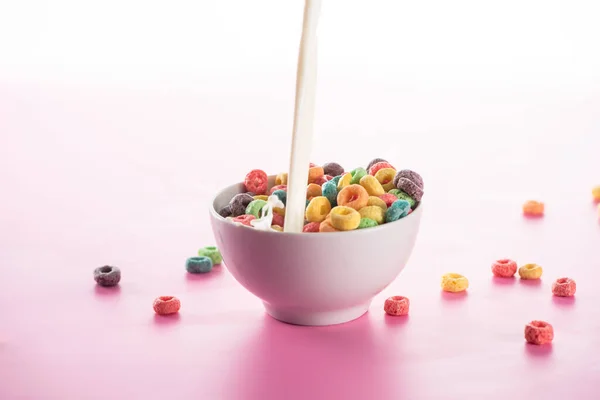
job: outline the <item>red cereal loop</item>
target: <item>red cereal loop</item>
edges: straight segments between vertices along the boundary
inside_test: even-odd
[[[310,164],[309,162],[309,168],[312,168],[317,166],[317,165],[311,162]]]
[[[387,207],[390,207],[392,203],[393,203],[398,200],[398,197],[393,194],[389,193],[385,193],[385,194],[378,196],[381,199],[385,202]]]
[[[243,225],[247,226],[251,226],[250,220],[251,221],[255,219],[255,216],[253,215],[243,214],[245,215],[241,215],[232,219],[233,222],[241,223]]]
[[[555,281],[552,286],[552,291],[553,295],[560,297],[570,297],[574,295],[576,291],[576,282],[570,278],[564,277],[565,278],[560,278]]]
[[[329,175],[324,175],[317,178],[314,183],[319,185],[323,185],[326,182],[332,179],[333,178]]]
[[[320,224],[319,222],[311,222],[304,225],[303,230],[303,232],[319,232]]]
[[[283,190],[287,192],[287,185],[276,185],[271,188],[269,192],[269,195],[271,195],[277,190]]]
[[[154,300],[153,307],[154,311],[160,315],[164,315],[173,314],[178,312],[181,306],[180,300],[176,297],[172,296],[160,296]]]
[[[410,303],[409,299],[403,296],[394,296],[387,299],[384,304],[384,311],[389,315],[395,316],[399,316],[408,315]]]
[[[498,277],[508,278],[514,276],[517,270],[517,265],[515,261],[507,259],[502,259],[495,261],[492,265],[491,269],[493,274]]]
[[[552,325],[546,322],[534,320],[525,326],[524,335],[527,342],[531,344],[540,345],[551,342],[554,337],[554,333]]]
[[[281,215],[273,212],[272,225],[277,225],[281,227],[285,226],[284,225],[284,216]]]
[[[395,169],[392,165],[387,162],[378,162],[370,167],[368,172],[369,174],[374,176],[380,169],[387,168],[391,168],[395,170]]]
[[[263,170],[256,169],[249,172],[246,176],[244,182],[245,187],[246,191],[254,193],[258,195],[264,195],[267,191],[268,178],[266,173]]]

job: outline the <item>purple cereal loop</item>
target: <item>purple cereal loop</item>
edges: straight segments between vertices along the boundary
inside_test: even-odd
[[[403,191],[415,200],[420,202],[424,192],[417,184],[410,180],[406,178],[400,178],[398,181],[397,188]]]
[[[421,176],[417,173],[411,170],[406,169],[397,172],[394,178],[394,186],[395,186],[399,189],[398,183],[401,178],[405,178],[411,181],[421,188],[422,190],[424,187],[423,180]]]
[[[224,218],[228,217],[232,214],[231,207],[232,206],[228,205],[219,210],[218,213],[218,214]]]
[[[323,165],[324,174],[333,177],[344,174],[344,169],[341,165],[337,163],[331,162],[332,163],[327,163]]]
[[[371,160],[368,165],[366,169],[368,172],[372,166],[377,163],[382,162],[387,162],[387,160],[380,158],[376,158],[372,160]]]
[[[255,199],[252,196],[246,193],[240,193],[233,197],[229,204],[231,212],[231,216],[236,217],[245,214],[245,212],[247,205]]]

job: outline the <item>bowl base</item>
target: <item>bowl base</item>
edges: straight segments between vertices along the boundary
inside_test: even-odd
[[[339,324],[348,322],[358,318],[367,312],[371,302],[370,299],[368,302],[342,309],[326,311],[309,311],[286,308],[282,308],[271,305],[264,302],[265,309],[270,316],[280,321],[291,324],[309,326],[322,326]]]

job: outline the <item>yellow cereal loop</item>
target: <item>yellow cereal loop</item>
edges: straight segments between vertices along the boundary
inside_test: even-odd
[[[352,178],[352,177],[351,173],[346,173],[339,179],[337,187],[338,191],[347,186],[350,185]]]
[[[266,195],[257,195],[252,197],[254,198],[252,199],[257,200],[261,200],[266,201],[268,200],[268,196]]]
[[[347,231],[357,229],[360,223],[361,216],[360,216],[359,212],[350,207],[342,206],[336,206],[331,211],[331,225],[336,229],[342,231]]]
[[[443,275],[441,281],[441,286],[443,291],[450,292],[461,292],[467,289],[469,285],[467,278],[459,274],[455,273],[448,273]]]
[[[394,182],[394,178],[396,174],[396,170],[392,168],[383,168],[378,170],[374,176],[377,180],[382,186],[386,193],[390,190],[395,188]]]
[[[375,221],[380,225],[385,222],[385,214],[384,210],[380,207],[376,206],[367,206],[360,209],[359,212],[361,218],[369,218]]]
[[[600,202],[600,184],[592,189],[592,194],[594,201],[596,201]]]
[[[384,195],[385,191],[382,186],[374,176],[370,175],[365,175],[360,179],[359,184],[366,189],[367,193],[371,196],[377,196]]]
[[[277,225],[272,225],[271,228],[276,231],[282,232],[283,230],[283,228],[281,226]]]
[[[285,216],[285,208],[283,208],[273,207],[273,213],[283,216]]]
[[[288,175],[287,173],[281,173],[277,175],[275,179],[275,185],[287,185]]]
[[[305,217],[307,221],[312,222],[323,222],[327,217],[331,210],[331,206],[328,199],[323,196],[318,196],[310,200],[305,212]]]
[[[385,202],[381,198],[374,196],[369,196],[367,204],[367,206],[377,206],[383,209],[383,211],[387,211],[387,207],[388,208]]]
[[[518,272],[521,279],[539,279],[542,275],[543,272],[542,267],[536,264],[530,263],[531,264],[526,264],[519,268]]]

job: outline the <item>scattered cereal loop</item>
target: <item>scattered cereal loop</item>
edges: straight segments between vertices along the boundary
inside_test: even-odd
[[[552,291],[553,295],[560,297],[570,297],[575,295],[576,289],[576,282],[570,278],[564,277],[565,278],[560,278],[555,281],[552,286]]]
[[[599,185],[592,188],[592,196],[595,202],[600,202],[600,185]]]
[[[521,279],[530,280],[539,279],[542,275],[543,271],[542,267],[536,264],[530,263],[531,264],[526,264],[519,268],[518,272]]]
[[[541,345],[552,342],[554,335],[554,331],[552,325],[546,322],[542,321],[534,320],[525,326],[524,334],[526,342],[535,345]]]
[[[517,264],[515,261],[508,259],[501,259],[494,262],[491,267],[493,275],[499,277],[506,278],[513,277],[517,271]]]
[[[106,265],[95,269],[93,275],[94,275],[94,279],[98,285],[106,287],[116,286],[120,282],[121,276],[121,272],[119,268],[112,266]]]
[[[529,200],[523,204],[523,214],[527,216],[538,217],[540,217],[544,215],[545,208],[544,203],[532,200]]]
[[[159,315],[167,315],[177,313],[180,309],[181,305],[180,301],[177,297],[171,296],[160,296],[154,300],[153,307],[154,311]]]
[[[459,274],[455,273],[448,273],[443,275],[441,281],[441,287],[443,291],[456,293],[464,291],[468,288],[469,284],[467,278]]]
[[[207,256],[200,256],[196,257],[191,257],[186,260],[186,268],[187,272],[194,274],[207,273],[211,271],[213,267],[213,263],[211,258]]]
[[[409,311],[410,303],[409,299],[403,296],[392,296],[385,300],[384,306],[384,310],[388,315],[397,316],[402,316],[407,315]]]

